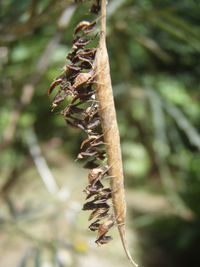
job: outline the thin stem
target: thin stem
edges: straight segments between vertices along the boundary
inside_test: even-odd
[[[101,7],[101,38],[104,38],[105,40],[106,32],[106,4],[107,0],[102,0]]]

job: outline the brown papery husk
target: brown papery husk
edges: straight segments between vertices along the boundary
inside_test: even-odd
[[[124,187],[124,179],[122,161],[120,141],[113,96],[110,72],[109,60],[106,45],[105,35],[106,33],[106,0],[101,0],[101,24],[100,41],[97,50],[94,63],[95,75],[96,98],[97,98],[99,105],[99,113],[101,121],[101,125],[103,130],[104,136],[104,141],[106,145],[106,151],[109,169],[110,183],[111,188],[112,192],[112,200],[115,218],[118,228],[122,242],[124,248],[127,256],[133,265],[138,266],[133,260],[130,254],[127,243],[126,238],[125,224],[126,216],[126,205]]]

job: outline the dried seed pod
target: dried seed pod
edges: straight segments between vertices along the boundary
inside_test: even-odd
[[[95,209],[90,215],[88,219],[89,221],[93,219],[95,218],[93,217],[96,217],[100,219],[103,213],[103,217],[107,217],[105,215],[105,213],[108,213],[109,209],[105,208],[100,208],[102,209]]]
[[[96,182],[96,183],[92,185],[89,185],[82,191],[85,192],[87,195],[86,199],[88,199],[95,195],[97,195],[99,192],[103,187],[102,183],[99,181]]]
[[[86,21],[82,21],[80,22],[79,22],[75,28],[74,32],[75,36],[80,30],[82,30],[89,25],[90,25],[90,22]]]
[[[98,236],[96,241],[94,241],[98,244],[102,244],[101,240],[104,239],[105,235],[110,229],[111,228],[112,228],[114,224],[114,219],[112,218],[110,218],[105,221],[106,222],[100,223],[98,230]]]
[[[94,72],[92,69],[91,71],[83,73],[79,73],[75,80],[74,85],[73,83],[74,88],[76,88],[85,84],[86,83],[92,82],[91,81],[91,80],[94,74]]]
[[[89,228],[91,231],[97,231],[99,227],[100,223],[99,224],[100,220],[98,219],[90,225]]]
[[[105,236],[102,236],[98,239],[95,241],[98,245],[101,245],[106,244],[112,240],[112,237],[110,236],[103,235]]]
[[[114,224],[114,217],[111,215],[110,206],[111,197],[113,203],[115,215],[123,244],[128,257],[132,260],[126,244],[124,224],[125,220],[125,209],[123,187],[123,178],[120,153],[118,133],[111,90],[111,84],[109,76],[109,70],[108,59],[105,44],[105,0],[101,0],[96,0],[91,9],[92,13],[97,13],[100,8],[100,2],[102,1],[101,31],[99,48],[90,48],[86,47],[92,42],[93,38],[88,35],[94,28],[96,21],[91,22],[85,21],[78,23],[74,31],[75,37],[72,43],[73,45],[72,50],[67,57],[71,63],[65,65],[62,75],[54,80],[49,89],[49,95],[55,87],[59,85],[59,90],[53,101],[53,107],[57,106],[69,96],[68,101],[69,105],[62,109],[61,113],[68,125],[78,128],[84,131],[86,135],[86,139],[82,142],[78,159],[82,159],[86,161],[85,167],[90,169],[88,176],[89,185],[83,190],[86,194],[86,200],[91,199],[83,205],[83,210],[91,211],[89,220],[97,219],[88,227],[92,231],[98,231],[97,244],[107,244],[112,238],[106,234]],[[111,188],[105,188],[104,183],[104,179],[108,177],[108,171],[110,177],[116,178],[111,180]],[[106,158],[106,153],[104,144],[107,147],[108,162]],[[116,146],[116,150],[112,145]],[[98,101],[96,100],[97,95]]]
[[[95,141],[99,140],[99,136],[94,135],[90,135],[89,137],[88,135],[88,138],[84,140],[81,144],[80,149],[82,150],[84,146],[88,144],[89,143],[90,144]]]
[[[96,51],[96,48],[88,48],[90,49],[86,49],[82,51],[81,51],[78,53],[80,57],[81,56],[83,58],[87,59],[94,60],[95,55]]]
[[[84,204],[82,209],[85,210],[91,210],[104,208],[108,208],[110,207],[107,203],[102,201],[103,202],[94,202],[94,200],[87,202]]]
[[[69,64],[68,64],[64,66],[64,72],[66,76],[66,78],[67,78],[71,80],[75,77],[77,76],[81,69],[80,67]]]
[[[87,128],[89,130],[93,130],[100,125],[101,125],[100,119],[97,119],[93,121],[88,123]]]
[[[73,52],[67,53],[69,54],[65,57],[71,61],[73,60],[73,59],[76,55],[79,50],[78,48],[75,48],[71,51]]]
[[[94,159],[87,161],[84,165],[83,167],[87,169],[90,169],[98,167],[99,165],[100,164],[96,163]]]
[[[59,85],[59,83],[60,85],[63,80],[62,78],[58,78],[52,82],[48,90],[48,95],[50,95],[55,87]]]
[[[108,164],[110,167],[109,171],[109,175],[114,178],[110,180],[110,185],[113,193],[112,196],[112,200],[114,211],[115,216],[118,227],[119,232],[124,249],[128,258],[133,265],[138,266],[133,260],[130,254],[128,246],[126,239],[125,222],[126,218],[126,205],[124,188],[123,179],[124,181],[123,172],[121,152],[120,140],[117,122],[113,96],[112,88],[108,55],[106,45],[106,0],[101,0],[101,32],[100,39],[95,58],[96,84],[96,95],[99,102],[99,112],[101,119],[101,124],[103,129],[104,135],[104,140],[106,144],[106,149],[108,160]]]
[[[108,170],[107,166],[101,166],[90,170],[88,176],[89,185],[90,184],[92,184],[95,180],[101,176],[103,176]]]
[[[99,200],[106,199],[106,200],[111,198],[112,196],[111,189],[109,188],[105,188],[99,191],[97,197],[96,195],[95,200]]]
[[[83,48],[91,42],[91,39],[82,39],[84,38],[77,36],[79,37],[75,37],[77,38],[73,41],[73,49],[79,49]]]
[[[80,21],[76,27],[75,26],[74,34],[76,35],[79,31],[84,30],[82,31],[89,30],[93,29],[96,24],[96,21],[91,22],[87,21],[81,21],[81,23]]]
[[[96,0],[95,2],[90,9],[90,11],[91,13],[98,14],[101,8],[100,0]]]

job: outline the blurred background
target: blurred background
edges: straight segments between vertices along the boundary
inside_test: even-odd
[[[107,41],[123,156],[128,212],[128,239],[134,259],[143,267],[199,267],[200,219],[200,92],[200,0],[110,0],[108,7],[108,18]],[[54,267],[77,266],[87,267],[110,266],[130,266],[126,258],[116,228],[112,232],[114,239],[110,244],[97,248],[94,242],[95,234],[88,231],[88,213],[81,210],[85,196],[82,191],[87,183],[87,171],[82,168],[81,163],[75,161],[83,136],[81,132],[66,126],[58,110],[51,112],[51,102],[47,95],[48,86],[60,72],[66,63],[66,54],[70,51],[74,27],[82,19],[89,19],[89,3],[82,3],[77,6],[68,0],[0,0],[0,201],[0,267]]]

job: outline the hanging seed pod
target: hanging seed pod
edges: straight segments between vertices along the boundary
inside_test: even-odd
[[[130,255],[127,244],[125,234],[125,226],[126,206],[124,194],[122,161],[119,136],[113,99],[108,57],[105,42],[106,16],[106,0],[97,0],[93,2],[90,12],[97,14],[101,10],[101,33],[98,48],[92,47],[88,47],[96,36],[91,38],[91,36],[97,21],[82,21],[78,23],[74,30],[74,39],[72,42],[72,50],[67,56],[68,62],[64,68],[62,74],[55,79],[49,87],[48,94],[50,95],[56,87],[60,87],[54,98],[52,104],[53,110],[68,97],[68,105],[61,110],[62,115],[69,126],[81,129],[86,134],[86,138],[82,142],[77,158],[86,161],[84,167],[89,169],[88,178],[88,184],[84,190],[86,197],[86,202],[83,206],[83,210],[91,212],[89,216],[89,221],[92,221],[89,227],[90,231],[98,231],[96,242],[99,246],[105,244],[112,240],[111,236],[107,235],[108,231],[116,224],[117,224],[122,242],[126,253],[131,262],[136,266]],[[110,188],[105,186],[105,179],[110,178]]]
[[[99,46],[98,46],[95,58],[96,86],[96,95],[99,102],[99,112],[101,120],[101,124],[103,129],[104,135],[104,140],[106,144],[106,152],[108,160],[109,175],[114,178],[110,180],[110,184],[112,192],[112,200],[116,222],[118,226],[118,228],[123,246],[128,258],[133,265],[138,266],[133,260],[130,254],[126,239],[125,223],[126,217],[126,205],[124,188],[123,181],[124,180],[122,162],[120,142],[119,133],[117,123],[113,97],[109,63],[108,55],[106,45],[106,0],[102,0],[101,3],[101,32]]]

